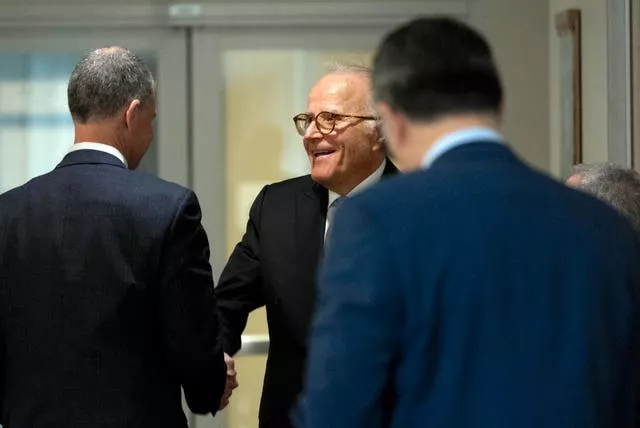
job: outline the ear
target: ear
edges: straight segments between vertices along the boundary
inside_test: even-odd
[[[384,129],[382,121],[378,118],[375,123],[376,142],[373,146],[373,151],[386,151],[386,137],[384,133]]]
[[[387,143],[391,141],[402,141],[406,135],[407,130],[406,125],[406,118],[401,114],[395,111],[385,102],[377,102],[376,107],[381,119],[381,134]]]
[[[139,99],[134,99],[128,106],[125,112],[125,123],[127,128],[131,128],[134,120],[135,120],[140,112],[142,106]]]

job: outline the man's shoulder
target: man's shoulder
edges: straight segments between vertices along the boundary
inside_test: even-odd
[[[182,185],[156,176],[146,172],[134,170],[129,172],[131,173],[133,179],[141,184],[145,184],[145,188],[153,188],[163,192],[182,195],[183,195],[192,191],[190,189]]]
[[[293,178],[287,179],[264,186],[263,192],[266,197],[270,199],[275,198],[279,200],[288,199],[297,197],[297,195],[306,193],[313,194],[313,192],[322,192],[324,188],[313,181],[310,175],[306,175]]]
[[[311,175],[304,175],[279,181],[268,185],[268,189],[276,191],[291,191],[300,190],[304,191],[312,188],[319,185],[312,180]]]
[[[17,201],[24,199],[32,201],[40,194],[46,195],[59,194],[61,199],[70,198],[75,200],[94,199],[96,192],[100,193],[100,197],[104,199],[114,198],[120,202],[133,201],[134,204],[138,203],[147,204],[152,200],[158,200],[165,204],[177,203],[193,191],[181,185],[142,171],[113,168],[113,172],[104,177],[99,175],[94,179],[86,179],[86,174],[92,174],[89,169],[79,173],[69,174],[69,170],[57,169],[32,179],[20,186],[0,195],[0,202],[12,200]]]

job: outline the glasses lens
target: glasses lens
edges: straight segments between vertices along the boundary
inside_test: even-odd
[[[304,136],[307,129],[311,122],[311,120],[308,115],[304,114],[299,114],[293,118],[296,129],[300,136]]]
[[[332,113],[326,112],[322,112],[318,114],[316,120],[317,126],[322,133],[329,133],[333,130],[335,123],[335,115]]]

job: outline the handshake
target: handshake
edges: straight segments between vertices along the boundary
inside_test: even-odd
[[[225,387],[223,395],[221,399],[220,404],[219,410],[226,408],[229,403],[229,401],[234,389],[238,387],[239,385],[236,378],[237,374],[235,367],[235,362],[229,355],[225,353],[224,356],[225,362],[227,366],[227,373]]]

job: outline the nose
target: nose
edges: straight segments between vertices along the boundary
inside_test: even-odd
[[[321,139],[322,135],[319,131],[317,125],[316,120],[313,120],[309,125],[305,131],[304,137],[302,137],[306,140],[315,139]]]

